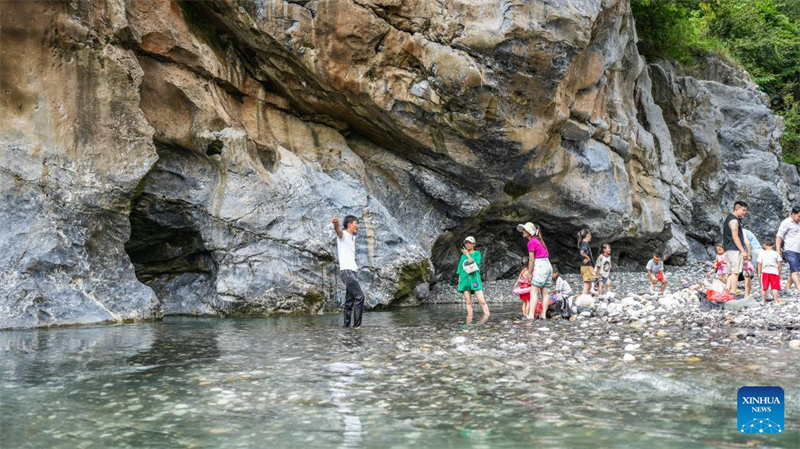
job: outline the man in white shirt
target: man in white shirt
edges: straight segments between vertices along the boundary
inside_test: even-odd
[[[791,215],[781,222],[776,238],[776,248],[778,253],[782,255],[785,261],[789,264],[790,274],[786,287],[787,291],[793,283],[800,292],[800,206],[796,206],[791,210]]]
[[[344,307],[344,327],[350,327],[352,314],[354,329],[363,329],[361,322],[365,297],[357,278],[358,267],[355,260],[355,237],[360,225],[359,220],[351,215],[344,217],[344,230],[341,229],[338,218],[332,218],[334,230],[337,236],[337,246],[341,279],[346,287],[346,291]]]

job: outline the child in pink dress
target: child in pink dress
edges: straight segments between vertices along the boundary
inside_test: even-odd
[[[715,267],[709,273],[709,275],[716,273],[720,281],[724,283],[727,281],[727,277],[725,273],[726,266],[725,259],[725,252],[724,247],[719,243],[716,247],[716,254],[717,252]]]
[[[525,266],[520,273],[517,281],[514,286],[514,294],[519,296],[522,302],[522,313],[524,317],[527,317],[530,311],[530,300],[531,282],[528,275],[527,261],[525,262]]]

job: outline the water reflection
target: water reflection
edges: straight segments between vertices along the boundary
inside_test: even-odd
[[[118,370],[120,366],[120,359],[150,346],[153,340],[153,328],[149,326],[138,328],[127,326],[96,326],[53,329],[39,329],[5,332],[0,333],[0,351],[3,355],[0,359],[0,382],[34,386],[53,382],[61,383],[68,378]]]
[[[360,446],[363,440],[361,419],[356,412],[357,406],[353,401],[352,386],[361,375],[365,374],[359,363],[345,363],[337,362],[331,364],[329,368],[332,373],[339,378],[339,381],[334,383],[331,389],[331,403],[335,406],[343,421],[343,442],[339,447],[351,448]]]
[[[341,335],[340,340],[342,347],[352,350],[356,350],[360,349],[364,347],[364,332],[361,330],[356,330],[344,329],[344,331]]]
[[[188,329],[181,329],[181,324],[163,323],[156,323],[152,325],[152,342],[148,348],[140,351],[126,360],[128,364],[142,369],[150,373],[161,373],[173,371],[175,367],[197,363],[202,364],[213,364],[221,354],[217,342],[217,331],[212,320],[204,319],[198,319],[198,323],[193,323]]]
[[[480,319],[476,324],[480,325],[484,324],[488,321],[489,317],[490,316],[482,315]],[[467,316],[465,323],[468,326],[473,324],[473,314]]]
[[[645,338],[642,330],[620,325],[563,322],[527,323],[514,320],[519,307],[493,307],[490,320],[463,327],[464,307],[450,306],[396,310],[366,314],[364,331],[342,328],[340,315],[236,320],[177,319],[121,326],[0,333],[0,429],[3,447],[308,447],[515,447],[536,445],[566,447],[690,447],[761,445],[797,448],[800,420],[800,398],[797,394],[799,351],[786,351],[765,333],[754,343],[718,344],[728,334],[715,334],[713,329],[668,329],[665,338]],[[741,385],[782,385],[786,392],[786,433],[764,441],[741,437],[736,430],[736,392]],[[635,363],[622,363],[626,338],[641,344]],[[748,364],[756,353],[759,363]]]

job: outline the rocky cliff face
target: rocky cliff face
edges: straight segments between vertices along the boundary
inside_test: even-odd
[[[767,237],[774,238],[779,222],[787,216],[792,204],[796,204],[800,183],[795,167],[782,162],[779,140],[783,133],[782,119],[769,111],[767,94],[759,91],[747,73],[732,67],[720,60],[710,58],[702,69],[693,74],[699,78],[680,74],[681,69],[663,61],[650,66],[655,101],[660,106],[672,140],[675,158],[690,190],[691,206],[691,220],[682,222],[690,245],[690,257],[711,257],[712,245],[721,241],[721,223],[732,204],[738,199],[746,200],[750,207],[743,224],[762,240]]]
[[[361,275],[370,305],[415,304],[425,299],[431,282],[452,279],[457,245],[466,234],[475,235],[486,258],[485,277],[499,278],[517,270],[524,245],[513,224],[530,220],[540,224],[556,262],[574,263],[573,234],[584,225],[595,230],[596,242],[611,240],[621,262],[643,260],[651,249],[663,248],[675,263],[704,254],[732,200],[741,197],[756,204],[754,226],[764,235],[774,229],[800,184],[795,170],[779,163],[781,125],[743,75],[710,64],[700,79],[679,75],[666,63],[648,66],[637,50],[635,29],[627,0],[507,2],[362,0],[302,1],[240,0],[184,1],[109,0],[102,2],[9,2],[0,13],[0,258],[0,328],[95,322],[178,314],[207,315],[309,313],[335,307],[340,295],[330,217],[353,214],[361,218],[363,232],[357,242]]]

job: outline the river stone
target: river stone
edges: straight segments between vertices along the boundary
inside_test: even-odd
[[[633,297],[626,297],[621,301],[621,305],[624,307],[636,307],[640,306],[640,303],[636,301]]]
[[[630,323],[630,326],[635,329],[641,329],[645,327],[646,325],[645,321],[637,320]]]
[[[577,307],[594,308],[595,306],[595,302],[594,298],[590,295],[586,294],[582,294],[575,297],[574,303]]]

